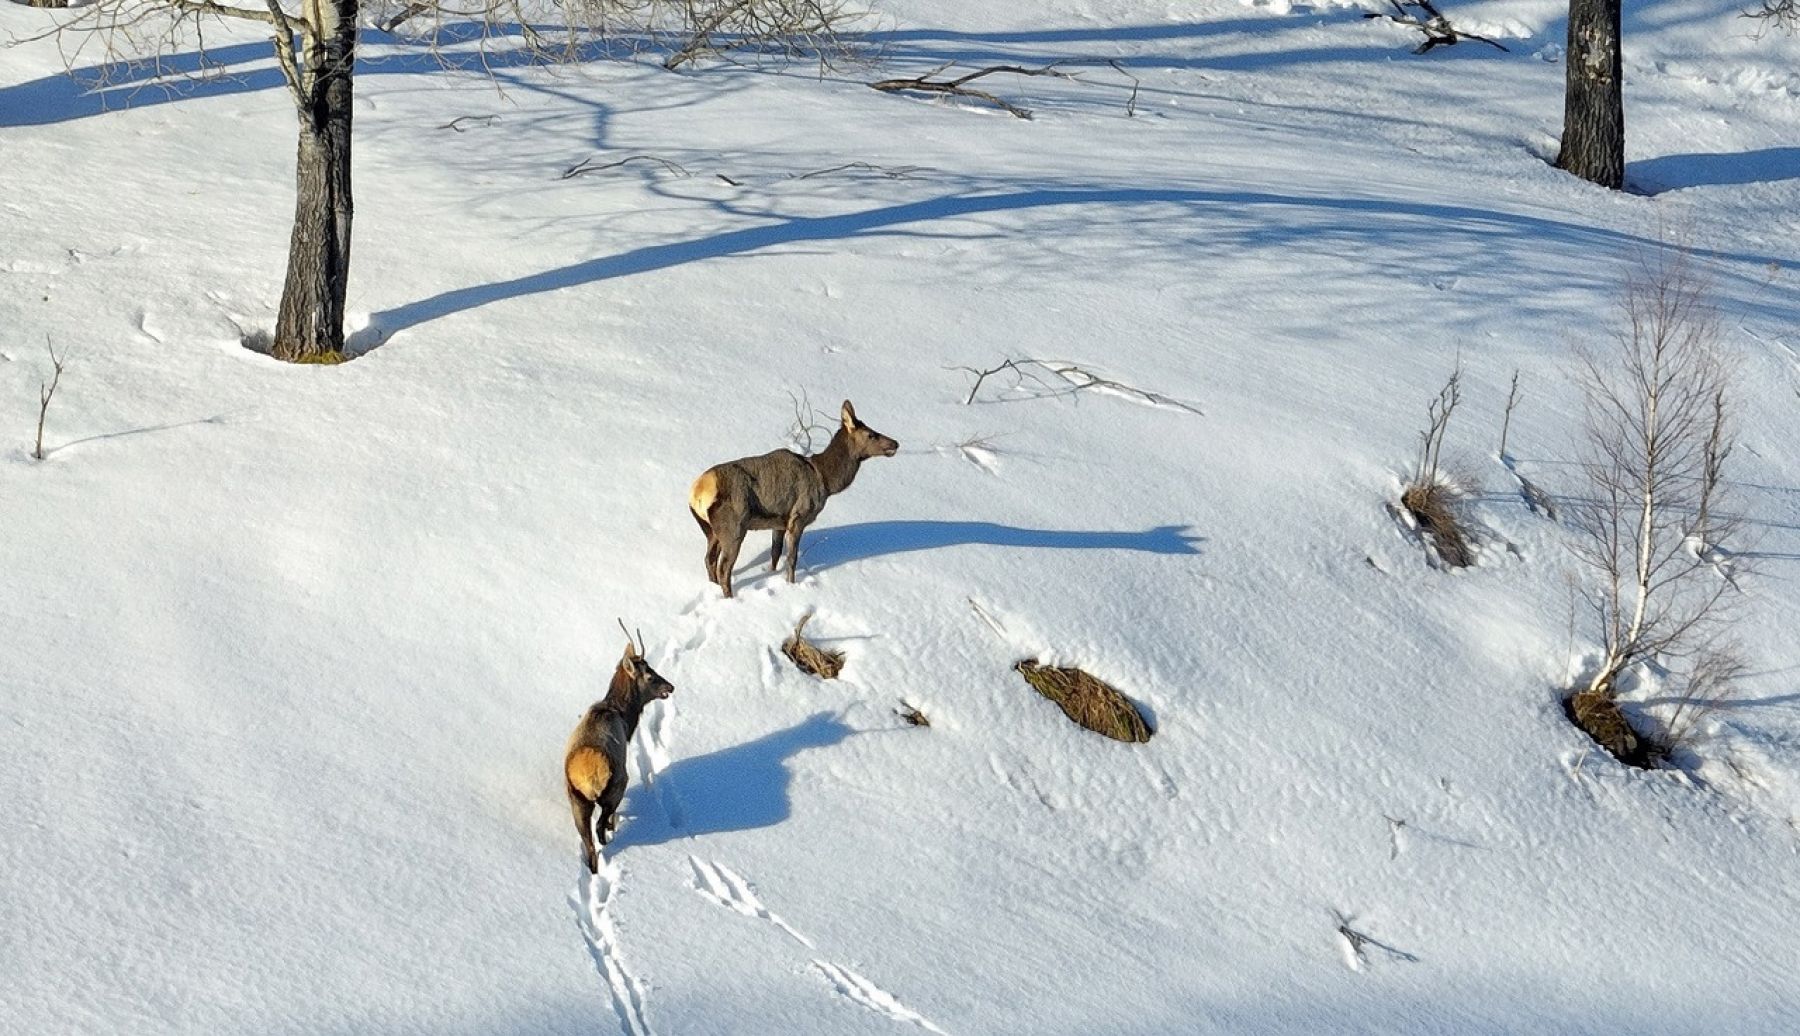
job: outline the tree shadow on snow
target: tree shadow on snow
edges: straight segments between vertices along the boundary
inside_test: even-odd
[[[1674,190],[1702,186],[1744,185],[1800,178],[1800,147],[1778,147],[1738,153],[1669,155],[1631,163],[1627,169],[1627,181],[1646,194],[1652,195]]]
[[[1475,206],[1388,199],[1286,194],[1260,191],[1082,185],[960,193],[835,215],[776,218],[759,224],[592,258],[507,279],[450,290],[371,315],[371,327],[384,339],[401,330],[494,303],[707,260],[746,255],[797,244],[925,234],[917,225],[1011,212],[1085,206],[1137,207],[1180,206],[1196,218],[1214,213],[1247,224],[1248,244],[1268,246],[1281,234],[1333,235],[1348,241],[1378,244],[1425,232],[1468,253],[1490,252],[1501,246],[1617,252],[1655,246],[1658,242],[1625,232]],[[1792,258],[1718,252],[1715,258],[1786,268],[1796,264]],[[1215,241],[1211,246],[1223,250],[1232,243]]]
[[[637,781],[630,786],[624,810],[632,818],[622,823],[606,852],[608,856],[634,846],[660,845],[682,837],[750,830],[778,825],[791,816],[789,759],[802,751],[833,746],[857,732],[836,715],[820,712],[794,726],[745,743],[674,762],[651,781]]]
[[[159,55],[109,66],[87,66],[0,88],[0,127],[52,125],[126,109],[137,109],[190,99],[239,95],[286,88],[270,42],[221,45]],[[522,35],[518,26],[497,26],[484,35],[478,26],[460,23],[443,26],[435,42],[363,29],[355,69],[357,77],[455,72],[485,75],[520,89],[536,89],[529,81],[500,74],[544,63],[522,47],[498,45]],[[567,64],[631,59],[644,44],[635,38],[587,41],[577,48]],[[471,49],[447,50],[440,47],[459,43],[479,45]]]
[[[1159,526],[1139,532],[1024,529],[987,522],[954,522],[919,520],[901,520],[851,524],[818,531],[804,542],[801,563],[807,570],[822,570],[853,561],[886,555],[970,545],[1022,548],[1124,550],[1167,555],[1199,555],[1204,538],[1190,534],[1186,525]]]

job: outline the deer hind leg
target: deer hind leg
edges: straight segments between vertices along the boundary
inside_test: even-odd
[[[581,795],[570,785],[567,791],[574,819],[582,838],[584,861],[591,873],[597,873],[597,854],[595,846],[593,828],[593,817],[596,804]]]
[[[772,534],[772,544],[770,562],[770,571],[774,573],[779,567],[784,547],[784,529],[775,529]]]
[[[622,802],[627,782],[621,778],[609,783],[600,796],[599,805],[600,814],[599,833],[600,844],[604,846],[610,842],[618,823],[617,811]]]
[[[786,531],[788,542],[786,576],[788,582],[793,584],[796,580],[797,561],[800,551],[800,545],[805,526],[797,520],[790,519]]]
[[[732,535],[721,538],[720,553],[718,560],[719,583],[726,598],[733,597],[732,578],[746,531],[740,527],[731,529]]]

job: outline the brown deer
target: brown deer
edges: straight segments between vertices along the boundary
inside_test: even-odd
[[[599,844],[607,844],[617,823],[616,813],[627,786],[626,748],[636,730],[645,704],[671,696],[674,687],[644,661],[636,644],[628,637],[625,652],[613,675],[606,698],[590,706],[569,739],[565,757],[566,789],[575,821],[581,835],[585,862],[590,872],[598,872],[593,819],[596,806],[600,809]]]
[[[841,405],[841,426],[821,453],[806,457],[786,449],[718,464],[701,474],[692,487],[688,506],[708,539],[705,560],[709,580],[720,586],[726,598],[732,597],[732,574],[747,531],[764,529],[773,530],[770,571],[780,568],[785,539],[788,582],[794,582],[801,538],[806,528],[816,519],[830,496],[840,493],[852,483],[864,459],[896,454],[898,443],[859,421],[848,399]]]

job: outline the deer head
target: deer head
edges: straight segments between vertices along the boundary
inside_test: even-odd
[[[844,400],[841,410],[842,433],[846,436],[849,447],[854,457],[859,460],[872,458],[877,456],[892,457],[899,450],[897,441],[874,430],[859,420],[850,401]]]
[[[627,691],[640,708],[645,704],[671,696],[674,689],[670,683],[653,669],[643,657],[637,643],[628,635],[624,653],[614,675],[612,691],[609,698],[623,690]]]

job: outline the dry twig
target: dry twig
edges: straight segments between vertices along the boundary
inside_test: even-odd
[[[604,170],[623,166],[632,162],[643,161],[655,163],[667,170],[681,177],[687,177],[691,175],[685,168],[674,162],[654,156],[642,154],[635,154],[616,161],[593,165],[594,159],[586,159],[566,169],[559,178],[564,180]]]
[[[461,124],[465,122],[470,122],[485,128],[500,117],[494,114],[487,115],[471,115],[461,116],[437,127],[439,129],[447,129],[460,133],[467,132]]]
[[[985,91],[969,87],[968,83],[994,74],[1010,74],[1030,77],[1045,76],[1074,79],[1074,74],[1060,70],[1061,62],[1053,62],[1038,68],[1028,68],[1012,65],[989,66],[952,79],[932,79],[951,65],[947,63],[922,76],[881,80],[869,84],[871,88],[884,92],[913,92],[968,97],[987,102],[1021,119],[1029,120],[1033,117],[1030,111]]]

